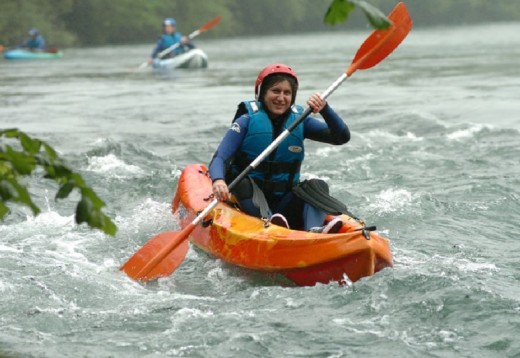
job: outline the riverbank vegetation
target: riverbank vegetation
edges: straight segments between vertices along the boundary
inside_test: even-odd
[[[178,30],[186,34],[192,31],[216,16],[222,16],[223,20],[216,28],[204,36],[208,38],[241,36],[246,35],[269,35],[277,33],[297,33],[321,31],[337,31],[368,25],[362,11],[356,9],[349,20],[333,26],[324,23],[324,16],[333,0],[239,0],[192,0],[188,1],[172,0],[2,0],[0,15],[0,43],[7,47],[14,46],[27,37],[28,30],[33,27],[39,28],[51,45],[62,47],[153,42],[160,33],[162,20],[166,17],[175,17],[178,22]],[[406,1],[416,27],[462,24],[503,21],[517,21],[520,17],[520,0],[502,0],[497,2],[486,0],[436,0],[434,1]],[[397,2],[385,0],[371,0],[367,1],[387,14]]]

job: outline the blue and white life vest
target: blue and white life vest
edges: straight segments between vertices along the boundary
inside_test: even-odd
[[[181,42],[182,38],[182,35],[177,32],[170,34],[163,34],[161,37],[162,41],[161,46],[161,51],[166,49],[176,44],[177,43]],[[180,45],[170,53],[178,54],[184,52],[183,46]],[[164,56],[168,58],[168,55]]]
[[[304,158],[304,127],[302,122],[290,133],[268,157],[253,170],[249,174],[255,181],[263,192],[280,196],[291,190],[299,181],[301,164]],[[260,155],[267,146],[271,144],[276,137],[273,131],[273,124],[259,101],[245,101],[244,104],[249,115],[249,125],[238,154],[235,157],[231,168],[233,177],[237,175],[242,171],[255,159]],[[299,106],[292,106],[289,114],[282,127],[280,133],[297,120],[304,109]]]

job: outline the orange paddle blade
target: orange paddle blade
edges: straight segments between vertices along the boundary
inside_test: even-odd
[[[219,15],[212,20],[199,28],[199,31],[202,32],[206,31],[210,29],[216,25],[221,21],[221,17]]]
[[[411,30],[412,26],[412,21],[407,8],[403,2],[399,2],[388,16],[389,19],[392,23],[390,27],[386,29],[376,30],[365,40],[358,50],[351,64],[345,73],[349,76],[358,69],[367,69],[376,65],[389,55],[401,43]]]
[[[152,238],[127,261],[120,269],[125,272],[128,276],[136,280],[147,281],[155,279],[159,277],[170,275],[183,261],[189,247],[188,238],[195,227],[192,223],[179,232],[174,231],[162,233]]]

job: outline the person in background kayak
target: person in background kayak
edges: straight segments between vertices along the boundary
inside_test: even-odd
[[[313,113],[319,113],[325,121],[309,116],[293,130],[275,150],[243,180],[235,187],[232,193],[238,201],[242,210],[248,214],[259,217],[268,218],[275,224],[314,232],[333,233],[341,229],[342,223],[338,218],[323,226],[326,212],[302,200],[292,192],[292,188],[298,184],[300,175],[300,167],[304,157],[304,138],[335,145],[347,143],[350,139],[350,132],[346,124],[318,93],[310,96],[307,102]],[[230,200],[231,196],[227,185],[245,169],[286,128],[303,113],[303,108],[294,104],[298,87],[298,79],[294,70],[285,64],[272,64],[260,71],[255,84],[255,101],[245,101],[239,104],[235,119],[220,143],[209,165],[209,171],[213,184],[213,193],[217,199],[223,201]],[[258,189],[262,192],[265,199],[259,198]],[[267,201],[267,211],[264,205]]]
[[[38,29],[34,28],[32,28],[29,32],[29,38],[25,40],[25,42],[19,47],[30,49],[28,50],[35,51],[44,51],[46,48],[46,44],[45,40],[41,34],[40,33]]]
[[[176,20],[172,18],[166,18],[163,22],[163,33],[157,42],[152,52],[151,57],[147,60],[150,65],[154,59],[158,58],[158,54],[162,51],[180,42],[180,45],[168,53],[161,57],[163,59],[170,58],[182,53],[189,51],[191,49],[195,48],[194,44],[190,42],[187,36],[184,36],[180,33],[176,31]]]

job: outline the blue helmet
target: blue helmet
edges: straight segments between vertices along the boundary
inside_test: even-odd
[[[167,18],[163,21],[163,25],[167,25],[176,26],[176,20],[173,18]]]
[[[29,35],[31,36],[35,36],[39,35],[39,30],[37,28],[33,28],[29,31]]]

